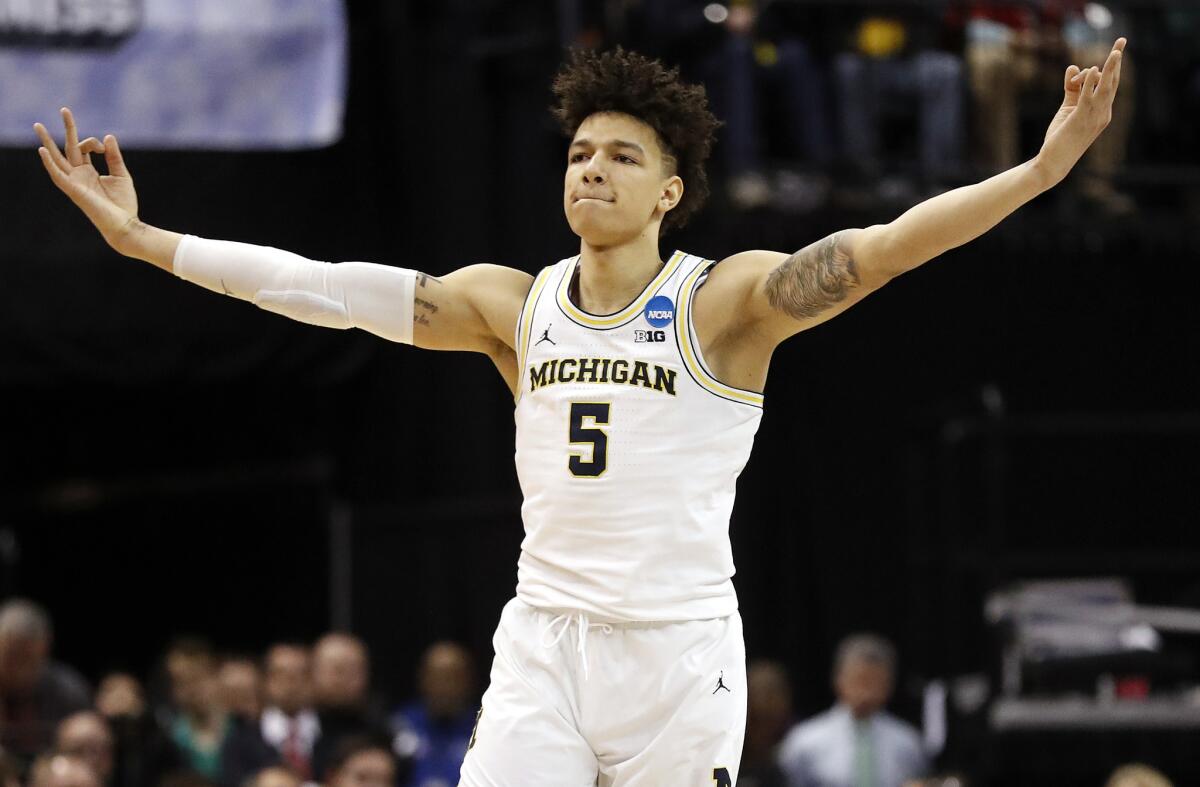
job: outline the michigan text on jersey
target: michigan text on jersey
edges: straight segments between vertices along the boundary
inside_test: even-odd
[[[580,357],[545,360],[540,366],[533,365],[529,366],[530,391],[558,383],[579,382],[638,386],[676,396],[676,371],[659,365],[637,360]]]

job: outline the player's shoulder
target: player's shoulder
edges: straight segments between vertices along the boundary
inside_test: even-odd
[[[478,263],[456,270],[450,275],[465,282],[487,285],[498,288],[504,291],[518,292],[522,295],[527,292],[534,279],[534,275],[516,268],[492,263]]]
[[[720,277],[732,279],[763,273],[779,265],[788,255],[780,252],[756,249],[738,252],[722,258],[714,262],[710,268],[709,277],[710,281],[716,280]]]
[[[741,328],[760,319],[760,309],[755,297],[765,279],[787,256],[778,252],[759,250],[751,250],[732,254],[710,264],[705,281],[697,293],[695,308],[699,322],[715,326],[717,334],[728,331],[739,332]]]

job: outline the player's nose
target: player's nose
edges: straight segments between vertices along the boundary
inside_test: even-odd
[[[598,163],[599,157],[594,156],[588,163],[584,170],[583,175],[584,182],[589,183],[604,183],[607,178],[601,164]]]

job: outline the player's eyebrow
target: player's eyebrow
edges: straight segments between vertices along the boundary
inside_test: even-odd
[[[641,155],[645,155],[644,149],[638,144],[632,141],[620,140],[614,140],[610,143],[611,147],[630,149]],[[594,143],[586,137],[572,141],[571,148],[580,147],[593,147]]]

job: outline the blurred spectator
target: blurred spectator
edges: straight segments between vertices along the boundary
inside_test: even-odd
[[[1106,783],[1106,787],[1172,787],[1171,781],[1163,774],[1154,768],[1141,764],[1130,764],[1118,768],[1110,777]]]
[[[916,201],[918,196],[906,179],[890,177],[878,180],[887,174],[882,146],[885,112],[893,108],[908,116],[915,104],[917,132],[917,156],[924,188],[937,191],[956,184],[965,174],[965,128],[963,63],[959,56],[942,48],[944,33],[941,17],[934,5],[913,4],[888,10],[887,16],[873,13],[859,19],[851,34],[850,47],[835,56],[834,68],[842,154],[853,175],[876,183],[878,196],[901,201]]]
[[[883,710],[892,692],[895,672],[895,650],[886,640],[872,634],[857,634],[840,642],[835,657],[833,683],[838,702],[832,709],[797,725],[786,737],[780,749],[779,761],[791,787],[900,787],[904,782],[923,776],[928,767],[917,730]]]
[[[209,780],[218,780],[220,772],[220,752],[231,727],[230,718],[218,702],[215,658],[207,643],[197,640],[186,639],[178,641],[169,648],[165,659],[175,716],[171,723],[170,734],[188,766]]]
[[[88,708],[90,704],[89,688],[81,676],[71,668],[51,660],[52,628],[49,617],[41,607],[27,600],[13,599],[0,606],[0,749],[27,761],[51,746],[57,724],[74,712]]]
[[[744,745],[738,783],[744,787],[786,787],[786,778],[776,762],[778,745],[792,722],[792,690],[786,669],[775,661],[759,660],[750,664],[747,671],[748,710]]]
[[[141,684],[132,676],[124,673],[111,673],[101,680],[96,693],[96,708],[106,720],[115,740],[115,767],[111,782],[114,787],[158,787],[162,777],[183,767],[183,760],[177,748],[158,726],[148,711]]]
[[[906,783],[903,787],[968,787],[970,784],[966,777],[956,773],[933,776],[927,778],[914,780]]]
[[[320,726],[320,734],[313,747],[313,772],[319,776],[329,770],[331,760],[342,739],[361,736],[384,737],[389,736],[386,720],[369,693],[369,661],[366,646],[358,638],[346,633],[330,633],[318,640],[312,651],[312,680],[313,698]]]
[[[218,702],[235,718],[256,724],[262,710],[262,677],[258,666],[253,659],[236,657],[223,659],[217,674],[218,690]]]
[[[302,787],[303,781],[294,773],[286,768],[278,766],[272,766],[260,770],[247,781],[237,787]]]
[[[215,783],[197,771],[186,769],[182,769],[166,775],[157,787],[216,787]]]
[[[102,787],[100,780],[84,760],[67,755],[56,754],[40,756],[33,764],[29,781],[29,787]]]
[[[397,764],[386,740],[370,736],[352,736],[343,739],[331,754],[323,783],[328,787],[394,787],[397,783]]]
[[[110,785],[114,770],[115,760],[113,735],[106,720],[96,711],[81,711],[62,721],[57,729],[55,749],[58,753],[78,758],[89,766],[102,785]]]
[[[1028,157],[1021,147],[1020,101],[1023,94],[1039,90],[1061,101],[1065,67],[1073,62],[1082,69],[1103,64],[1119,31],[1128,31],[1128,25],[1114,18],[1107,7],[1078,0],[1041,0],[1037,4],[1021,0],[962,0],[951,13],[951,24],[962,26],[970,89],[973,103],[973,127],[981,146],[982,164],[989,175],[1015,166]],[[1121,88],[1114,103],[1111,124],[1088,150],[1075,177],[1080,194],[1112,214],[1125,214],[1134,211],[1134,201],[1116,190],[1112,178],[1125,156],[1135,100],[1135,79],[1128,50],[1122,60]],[[1037,120],[1042,126],[1051,109],[1049,104]]]
[[[21,787],[21,765],[16,759],[0,750],[0,787]]]
[[[756,208],[774,200],[761,158],[763,108],[760,99],[765,86],[775,87],[781,99],[779,109],[795,151],[809,164],[823,171],[832,163],[833,147],[823,71],[812,55],[809,45],[793,28],[776,25],[767,37],[758,27],[759,6],[767,3],[744,0],[716,3],[705,0],[648,0],[639,4],[634,27],[645,37],[635,42],[638,47],[681,66],[688,76],[706,84],[715,114],[724,122],[720,143],[732,201],[740,208]],[[789,192],[794,208],[805,210],[817,207],[827,189],[827,178],[798,179],[791,173]]]
[[[423,657],[418,678],[420,699],[400,709],[392,718],[392,726],[396,733],[394,749],[412,758],[412,777],[407,783],[413,787],[447,787],[458,783],[459,773],[475,722],[478,709],[474,701],[474,681],[470,656],[464,647],[452,642],[439,642],[428,648]]]
[[[266,707],[257,723],[238,725],[228,739],[222,753],[223,771],[222,782],[231,787],[239,787],[247,777],[269,766],[283,765],[303,781],[311,780],[315,775],[312,765],[313,748],[320,732],[320,725],[316,714],[311,707],[310,656],[308,649],[301,645],[279,644],[271,647],[265,657],[265,685]]]

